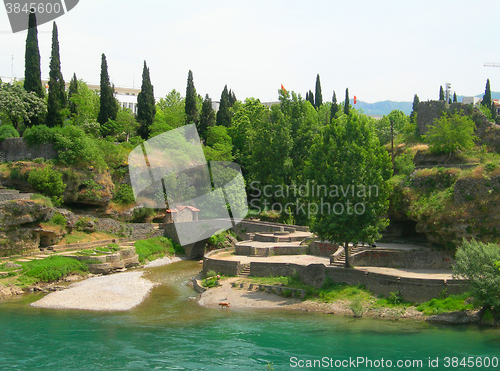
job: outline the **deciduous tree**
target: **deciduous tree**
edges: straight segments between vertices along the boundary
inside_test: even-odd
[[[487,307],[494,307],[498,308],[500,305],[500,273],[496,264],[500,259],[500,250],[497,244],[490,243],[486,244],[477,241],[473,239],[472,241],[463,240],[456,253],[456,264],[452,266],[454,275],[458,278],[464,278],[468,280],[473,297],[483,305]]]
[[[466,149],[470,149],[474,147],[474,142],[475,138],[474,134],[475,126],[474,122],[468,117],[455,112],[453,115],[447,114],[442,115],[441,118],[435,120],[434,125],[430,125],[427,134],[421,137],[427,140],[430,145],[430,150],[435,153],[451,153],[458,150]]]
[[[319,186],[325,185],[329,192],[316,192],[310,196],[308,208],[313,216],[311,220],[311,229],[323,240],[342,242],[345,250],[345,266],[350,267],[349,243],[356,243],[360,241],[372,242],[381,237],[380,233],[389,223],[384,217],[388,208],[389,187],[387,181],[392,175],[392,168],[390,158],[387,152],[370,129],[365,116],[353,111],[346,118],[345,124],[339,124],[336,119],[319,134],[311,150],[309,170],[310,180]],[[331,185],[337,186],[337,191],[331,189]]]

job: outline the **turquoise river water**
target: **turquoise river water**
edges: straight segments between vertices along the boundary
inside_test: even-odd
[[[195,262],[184,261],[167,266],[150,269],[147,273],[150,279],[161,283],[142,305],[128,312],[103,313],[84,311],[52,310],[32,308],[29,304],[42,296],[32,295],[0,302],[0,370],[250,370],[254,371],[314,369],[337,370],[455,370],[500,369],[500,330],[473,326],[437,326],[421,322],[357,319],[324,314],[279,310],[262,310],[210,309],[202,308],[191,298],[197,295],[186,283],[201,267]],[[482,362],[490,367],[478,367]]]

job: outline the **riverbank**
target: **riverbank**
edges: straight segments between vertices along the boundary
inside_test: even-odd
[[[345,316],[354,316],[354,312],[351,308],[351,302],[346,300],[340,300],[328,303],[317,300],[301,300],[297,298],[286,298],[275,294],[257,290],[249,290],[247,284],[245,288],[233,288],[231,283],[238,282],[247,282],[238,277],[232,277],[221,281],[221,285],[207,290],[201,294],[198,301],[199,305],[209,308],[219,308],[221,303],[229,303],[229,308],[238,309],[282,309],[315,312]],[[399,319],[408,318],[406,319],[424,320],[428,317],[418,311],[412,306],[403,308],[399,307],[395,308],[386,307],[376,308],[368,308],[362,312],[362,316],[378,318]]]
[[[126,311],[131,309],[142,303],[156,284],[142,277],[145,271],[141,271],[125,272],[102,276],[95,276],[73,284],[67,288],[60,291],[53,292],[30,305],[40,308],[57,309],[69,309],[103,311]],[[145,265],[143,268],[147,268],[156,267],[173,263],[181,260],[181,258],[175,257],[165,257],[153,261]]]

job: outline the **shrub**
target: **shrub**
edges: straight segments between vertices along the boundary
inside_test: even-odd
[[[439,119],[435,120],[434,125],[430,125],[427,135],[422,136],[429,142],[431,152],[436,153],[451,153],[458,150],[469,149],[474,148],[474,140],[477,138],[474,136],[475,124],[471,119],[458,113],[451,116],[445,114]]]
[[[401,304],[403,303],[403,299],[400,291],[396,291],[394,292],[390,292],[390,294],[388,298],[387,297],[387,302],[390,304],[396,305]]]
[[[106,168],[106,163],[102,152],[96,140],[87,136],[81,128],[69,125],[54,132],[54,147],[58,152],[58,159],[64,164],[68,166],[74,165],[83,166],[91,166],[99,170],[102,170]]]
[[[51,197],[53,203],[57,206],[62,203],[62,196],[66,187],[66,186],[63,182],[61,173],[53,169],[51,165],[48,165],[41,169],[35,169],[29,172],[28,181],[35,189],[43,194]]]
[[[51,222],[64,228],[67,224],[67,221],[65,217],[60,213],[55,213],[53,217],[51,218]]]
[[[500,272],[496,266],[496,262],[500,261],[500,249],[498,245],[492,243],[484,244],[473,239],[469,242],[464,239],[461,246],[457,249],[456,256],[456,264],[452,266],[453,272],[455,276],[466,278],[470,283],[470,290],[475,299],[487,307],[500,307]]]
[[[350,308],[353,313],[355,317],[362,317],[362,316],[364,313],[364,308],[362,304],[362,299],[358,296],[353,299],[350,304]]]
[[[151,261],[157,258],[160,258],[166,255],[183,254],[184,250],[181,246],[173,243],[171,239],[164,237],[156,237],[145,240],[139,240],[134,243],[136,254],[138,254],[140,263],[143,263],[147,260]]]
[[[34,260],[30,262],[22,263],[23,267],[23,275],[34,278],[37,281],[48,282],[55,281],[69,274],[86,273],[88,269],[86,264],[83,263],[71,258],[59,256],[52,256],[42,260]]]
[[[118,204],[127,205],[135,203],[135,199],[132,187],[128,184],[121,184],[118,188],[117,192],[115,194],[114,199]]]
[[[410,153],[405,153],[395,158],[395,168],[398,174],[409,175],[415,170],[415,166],[413,161],[413,157]]]
[[[50,128],[45,125],[37,125],[27,129],[23,134],[23,138],[29,146],[36,146],[54,142],[54,133],[59,129]]]
[[[148,208],[142,207],[144,208],[135,209],[133,213],[133,221],[136,222],[143,222],[148,219],[152,217],[155,213],[154,209],[150,208]]]
[[[91,218],[87,217],[82,217],[78,219],[78,220],[75,224],[75,229],[79,231],[85,231],[85,229],[89,224],[92,220]]]
[[[17,130],[11,125],[3,125],[1,126],[0,127],[0,141],[2,141],[7,138],[16,138],[20,136]]]

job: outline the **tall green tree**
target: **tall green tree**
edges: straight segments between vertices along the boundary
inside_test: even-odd
[[[186,91],[185,106],[186,120],[186,124],[190,124],[193,123],[198,124],[199,118],[197,103],[197,96],[196,91],[193,80],[193,75],[191,70],[189,70],[188,75]]]
[[[322,97],[321,87],[320,78],[319,74],[317,74],[315,89],[315,93],[314,106],[316,108],[318,108],[323,104]]]
[[[229,107],[234,107],[232,106],[236,103],[237,99],[234,92],[230,89],[229,92],[228,96],[229,102]]]
[[[333,91],[332,103],[331,108],[330,116],[330,120],[333,120],[335,117],[338,111],[339,107],[338,107],[336,95],[335,91]]]
[[[344,107],[344,113],[347,115],[349,115],[350,110],[349,93],[348,88],[346,88],[345,98]]]
[[[215,113],[212,107],[212,100],[207,93],[203,102],[200,117],[198,128],[198,132],[201,138],[207,139],[208,129],[214,126],[216,118]]]
[[[12,85],[0,83],[0,121],[4,124],[10,124],[21,132],[25,124],[27,127],[33,126],[33,122],[43,122],[43,118],[45,117],[47,110],[45,99],[39,97],[33,92],[27,92],[21,85],[17,84]]]
[[[416,116],[418,112],[418,108],[419,104],[420,103],[419,98],[417,94],[415,94],[414,97],[412,107],[412,111],[410,115],[410,120],[413,122],[416,117]]]
[[[57,23],[53,22],[52,41],[52,47],[50,64],[49,81],[47,108],[46,125],[49,127],[63,126],[63,120],[65,119],[63,110],[67,107],[67,100],[65,88],[65,83],[62,75],[61,68],[58,37]]]
[[[100,87],[100,107],[98,116],[97,120],[100,125],[104,125],[110,120],[115,121],[117,116],[118,109],[118,105],[116,100],[114,96],[114,87],[110,83],[108,72],[108,68],[105,54],[103,53],[101,57],[101,64]]]
[[[38,44],[36,14],[30,12],[29,17],[29,25],[26,42],[25,61],[25,70],[24,89],[28,92],[34,92],[41,99],[44,95],[41,79],[40,58],[39,48]]]
[[[227,87],[227,85],[225,85],[224,89],[221,95],[220,105],[219,106],[219,110],[217,111],[216,120],[216,124],[220,126],[230,127],[231,125],[231,118],[229,108],[230,103],[229,100],[229,93]]]
[[[76,76],[75,72],[70,82],[68,90],[68,104],[70,111],[71,115],[76,115],[77,113],[77,107],[75,103],[72,100],[73,97],[78,94],[78,81]]]
[[[340,124],[336,121],[325,127],[317,138],[311,150],[309,169],[310,178],[318,186],[325,185],[329,192],[316,192],[310,197],[308,208],[313,215],[311,229],[323,240],[342,242],[345,250],[345,266],[350,267],[350,243],[361,241],[373,242],[380,237],[380,233],[388,224],[388,220],[384,218],[388,208],[389,187],[387,181],[392,175],[391,161],[388,153],[380,144],[367,122],[369,118],[354,111],[347,116],[345,124]],[[329,185],[335,185],[334,189]]]
[[[308,93],[306,93],[306,101],[309,101],[314,108],[315,103],[314,96],[314,94],[310,89]]]
[[[456,92],[454,92],[453,99],[453,103],[457,103],[458,101],[457,102],[457,97]]]
[[[442,101],[444,101],[445,100],[444,91],[442,86],[440,86],[439,96],[439,100]]]
[[[481,105],[490,108],[492,103],[491,96],[490,82],[488,78],[487,81],[485,89],[485,93],[481,102]]]
[[[150,79],[150,72],[147,66],[146,61],[144,61],[142,80],[141,91],[138,95],[137,100],[137,120],[140,126],[138,131],[140,136],[144,139],[148,139],[151,131],[151,127],[155,118],[156,110],[154,95],[154,89]]]

